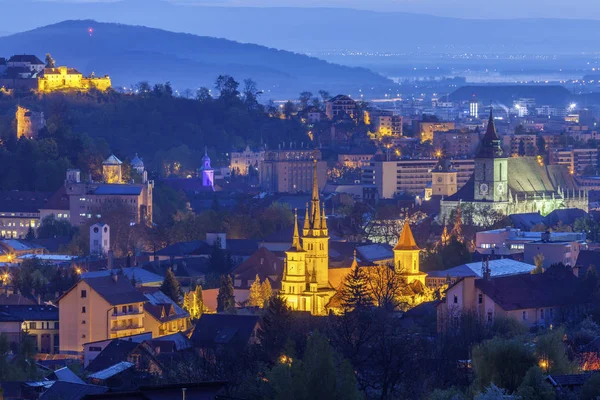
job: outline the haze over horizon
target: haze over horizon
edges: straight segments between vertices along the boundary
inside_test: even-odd
[[[489,1],[484,4],[479,0],[336,0],[285,0],[285,4],[278,0],[164,0],[169,3],[184,5],[244,7],[321,7],[350,8],[383,12],[404,12],[453,17],[493,19],[498,18],[539,18],[600,19],[596,14],[600,13],[600,3],[593,0],[575,0],[568,2],[561,0],[530,0],[526,2],[519,0],[501,0]],[[105,3],[118,2],[123,0],[33,0],[43,2],[90,3]],[[0,0],[0,4],[7,4],[16,3],[16,0]]]

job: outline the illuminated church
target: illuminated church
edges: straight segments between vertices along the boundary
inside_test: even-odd
[[[293,310],[308,311],[315,315],[322,315],[326,313],[326,306],[332,297],[336,294],[336,290],[329,284],[329,235],[325,213],[320,204],[317,174],[317,163],[315,159],[314,165],[312,195],[310,210],[307,203],[306,214],[302,231],[302,238],[300,238],[297,214],[295,216],[292,246],[286,252],[282,281],[281,294]]]
[[[466,184],[457,192],[441,200],[440,221],[448,221],[452,211],[460,205],[473,207],[474,224],[482,224],[481,217],[492,210],[504,215],[523,213],[539,213],[545,216],[556,209],[569,208],[577,208],[588,211],[588,202],[587,193],[576,189],[577,185],[568,169],[561,165],[545,165],[534,157],[508,157],[501,148],[501,141],[496,131],[493,116],[491,111],[487,129],[474,160],[474,173]],[[451,174],[456,172],[449,171],[445,173]]]

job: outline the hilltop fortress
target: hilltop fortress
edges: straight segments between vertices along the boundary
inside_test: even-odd
[[[53,60],[49,54],[46,57],[46,63],[42,62],[36,55],[15,55],[7,59],[0,57],[0,88],[10,92],[19,92],[36,91],[39,93],[49,93],[59,91],[69,91],[86,92],[93,89],[104,92],[112,87],[110,76],[97,77],[92,73],[90,76],[86,77],[76,69],[65,66],[56,67]]]

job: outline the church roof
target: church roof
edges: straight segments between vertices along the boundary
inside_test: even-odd
[[[103,163],[103,165],[122,165],[122,161],[119,159],[113,154],[110,155]]]
[[[444,172],[455,172],[456,170],[449,159],[445,158],[440,158],[440,159],[436,165],[433,169],[432,172],[439,172],[437,173]]]
[[[536,195],[540,196],[544,194],[550,198],[553,193],[557,196],[559,187],[564,190],[576,187],[573,177],[569,172],[567,167],[563,165],[549,165],[541,166],[534,157],[518,157],[516,158],[508,158],[507,162],[508,176],[508,186],[510,191],[513,195],[517,195],[520,199],[525,195],[531,196]],[[474,201],[474,177],[472,176],[462,188],[456,193],[444,199],[446,201]]]
[[[501,145],[500,139],[496,131],[492,110],[491,109],[486,132],[481,142],[479,149],[477,153],[476,158],[505,158]]]
[[[408,225],[408,220],[406,220],[403,229],[399,238],[398,242],[393,250],[420,250],[416,243],[411,229],[409,223]]]
[[[144,164],[141,158],[139,158],[137,153],[136,153],[134,158],[132,159],[131,164],[132,167],[144,167]]]

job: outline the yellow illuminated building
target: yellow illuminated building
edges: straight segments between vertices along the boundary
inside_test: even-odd
[[[101,91],[105,91],[111,88],[111,79],[107,76],[98,78],[94,76],[86,77],[76,69],[63,66],[54,68],[44,68],[38,79],[38,92],[43,93],[47,93],[55,91],[87,91],[94,89]]]
[[[281,294],[291,308],[295,310],[308,311],[315,315],[322,315],[326,313],[325,307],[336,292],[329,283],[329,235],[324,210],[321,210],[320,204],[317,173],[317,163],[315,159],[313,170],[313,180],[312,197],[310,211],[307,204],[305,222],[304,220],[302,244],[299,233],[297,214],[295,216],[293,240],[291,248],[287,250],[282,281]]]
[[[396,272],[402,276],[406,283],[410,284],[415,281],[419,281],[424,285],[427,274],[420,271],[420,261],[419,259],[420,249],[417,245],[407,219],[405,223],[397,244],[393,250],[394,254],[394,265]]]

